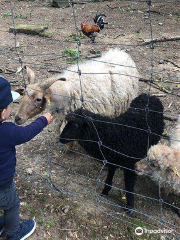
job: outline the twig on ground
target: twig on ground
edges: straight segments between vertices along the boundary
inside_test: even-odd
[[[166,93],[170,93],[170,91],[164,87],[159,84],[158,81],[152,81],[149,79],[139,78],[139,81],[146,82],[148,84],[152,84],[156,86],[155,88],[156,88]]]
[[[17,82],[19,81],[15,82],[17,83],[12,83],[11,81],[11,86],[19,86],[21,84]]]
[[[180,66],[172,61],[168,60],[163,60],[166,62],[168,62],[174,65],[175,67],[180,68]]]
[[[158,83],[156,82],[152,82],[152,84],[156,85],[159,89],[160,90],[166,93],[170,93],[171,91],[167,89]]]
[[[101,55],[93,55],[91,56],[87,56],[85,57],[86,59],[97,58],[101,57]]]
[[[120,6],[114,7],[113,7],[109,5],[107,5],[109,8],[115,10],[113,9],[118,9],[119,7]]]
[[[73,4],[79,4],[77,5],[82,4],[86,4],[88,2],[73,2]]]
[[[4,71],[5,74],[13,74],[17,72],[15,70],[7,69],[7,67]]]
[[[164,114],[164,119],[170,121],[177,121],[178,120],[178,116],[171,116],[167,114]]]
[[[50,72],[55,73],[62,73],[62,71],[58,70],[49,69],[46,71]]]
[[[45,59],[42,61],[51,61],[59,59],[56,57],[57,58]]]
[[[78,231],[80,229],[58,229],[61,231]]]
[[[2,70],[4,69],[0,69],[0,73],[8,74],[12,74],[17,72],[16,71],[11,69],[5,68],[7,69]]]
[[[166,95],[167,94],[154,93],[150,94],[157,97],[165,97]]]
[[[148,12],[160,14],[161,16],[161,12],[160,11],[152,10],[148,10],[145,12],[150,13]]]
[[[166,93],[172,95],[179,97],[180,97],[180,95],[175,93],[171,92],[163,87],[161,85],[160,87],[158,86],[159,84],[152,82],[151,85],[152,83],[154,88]],[[150,85],[150,82],[148,82],[146,83]]]
[[[175,41],[179,41],[180,40],[180,36],[174,36],[176,37],[171,37],[157,38],[153,39],[153,42],[154,43],[160,42]],[[147,45],[151,43],[152,41],[152,40],[144,40],[144,43],[141,45]]]
[[[168,106],[168,108],[170,108],[173,102],[171,102]]]
[[[150,79],[139,78],[139,81],[146,82],[150,82]]]

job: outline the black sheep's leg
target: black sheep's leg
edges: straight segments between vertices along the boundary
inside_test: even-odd
[[[104,188],[102,192],[103,195],[108,195],[108,192],[111,190],[112,186],[112,182],[113,178],[116,168],[116,166],[110,165],[108,165],[108,174],[106,179]]]
[[[136,176],[135,172],[127,169],[124,169],[124,174],[125,188],[127,192],[126,191],[127,206],[128,210],[131,211],[134,207],[134,196],[133,191],[134,193],[134,188],[135,184]]]

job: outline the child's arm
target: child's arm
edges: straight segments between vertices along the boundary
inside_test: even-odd
[[[44,114],[44,115],[36,119],[35,121],[28,125],[24,127],[19,126],[15,125],[14,126],[14,132],[13,130],[14,138],[13,136],[14,141],[13,145],[19,145],[21,144],[29,141],[42,131],[50,122],[51,124],[52,119],[52,115],[50,114]]]

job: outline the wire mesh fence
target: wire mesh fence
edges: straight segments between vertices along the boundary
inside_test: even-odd
[[[36,179],[43,179],[48,187],[50,191],[54,191],[59,194],[67,195],[79,200],[83,193],[85,201],[94,200],[96,208],[110,218],[114,218],[120,221],[123,221],[135,227],[140,226],[131,221],[137,219],[148,225],[147,229],[165,229],[168,231],[165,235],[165,239],[180,239],[179,225],[173,222],[165,213],[165,207],[172,207],[178,212],[180,208],[168,202],[163,198],[162,187],[162,183],[166,183],[166,180],[162,179],[157,172],[155,173],[158,184],[158,196],[154,197],[136,192],[130,192],[121,187],[107,184],[104,180],[104,173],[107,166],[112,166],[137,173],[137,171],[122,164],[110,162],[104,153],[105,149],[119,156],[119,158],[124,157],[138,161],[142,159],[142,157],[131,156],[131,152],[127,155],[103,143],[95,123],[123,126],[128,129],[133,129],[140,132],[146,132],[147,136],[147,153],[150,147],[150,139],[152,135],[158,135],[152,132],[149,126],[149,115],[152,111],[162,116],[163,113],[149,109],[149,103],[152,92],[152,88],[156,86],[164,93],[179,97],[178,90],[176,87],[176,93],[165,88],[168,84],[175,85],[179,84],[180,75],[176,72],[156,70],[157,58],[157,54],[165,49],[179,49],[179,45],[173,42],[179,40],[179,38],[169,40],[174,43],[166,45],[168,41],[160,41],[154,38],[154,25],[152,14],[153,10],[152,6],[163,1],[155,1],[147,0],[142,1],[128,0],[129,3],[134,2],[145,5],[147,9],[148,19],[149,36],[147,36],[148,42],[136,44],[105,42],[96,41],[92,43],[81,38],[80,32],[78,26],[79,16],[76,11],[79,4],[88,4],[92,1],[70,1],[70,6],[72,11],[71,15],[76,37],[74,41],[63,39],[47,38],[43,38],[42,42],[57,42],[60,44],[74,44],[76,51],[76,55],[70,57],[76,65],[76,71],[66,67],[61,67],[52,60],[67,62],[68,55],[55,51],[51,52],[47,51],[46,46],[42,46],[47,52],[30,53],[26,53],[26,49],[33,47],[29,45],[18,46],[18,34],[16,30],[16,19],[15,2],[10,0],[10,10],[12,19],[14,40],[13,51],[0,48],[0,54],[7,59],[9,56],[16,66],[22,68],[22,79],[17,81],[24,87],[25,93],[29,99],[29,104],[39,110],[39,105],[32,99],[31,91],[36,90],[28,86],[24,66],[27,65],[44,68],[46,70],[52,69],[60,73],[64,71],[72,72],[79,82],[79,96],[75,99],[79,101],[79,108],[84,109],[85,104],[89,102],[93,105],[106,105],[105,103],[89,100],[85,95],[83,87],[83,79],[85,75],[110,75],[109,71],[105,72],[95,70],[92,72],[85,72],[81,70],[81,61],[90,60],[96,63],[105,63],[114,66],[120,66],[127,69],[127,75],[116,72],[110,73],[113,75],[123,76],[140,79],[139,77],[129,74],[128,69],[133,69],[135,66],[119,64],[114,58],[114,62],[106,62],[84,55],[81,49],[83,45],[89,45],[105,47],[113,47],[139,49],[147,49],[148,60],[140,61],[137,68],[140,73],[143,73],[143,79],[148,83],[146,91],[148,98],[148,103],[146,107],[142,109],[134,108],[145,113],[146,117],[146,125],[144,129],[123,124],[112,121],[106,121],[94,119],[84,115],[83,117],[90,121],[97,136],[97,140],[86,140],[78,138],[68,139],[73,141],[86,142],[97,144],[102,157],[101,159],[93,157],[86,153],[71,149],[70,152],[81,157],[95,160],[101,163],[98,171],[96,168],[96,177],[86,175],[70,169],[68,166],[53,161],[54,155],[51,150],[54,148],[58,151],[59,148],[52,141],[46,141],[47,148],[46,175],[44,176],[34,171],[32,175],[28,175],[24,169],[19,168],[17,173],[19,177],[33,182]],[[154,214],[144,211],[135,204],[133,211],[135,215],[129,215],[124,211],[128,209],[119,202],[109,198],[105,198],[100,194],[100,190],[105,185],[116,192],[121,193],[124,198],[130,193],[138,199],[149,200],[152,202],[152,206],[158,204],[159,214]],[[67,184],[56,182],[56,176],[57,172],[62,170],[68,173],[68,179],[70,179],[76,184],[83,182],[79,192],[72,188],[67,188]],[[119,104],[111,104],[111,107],[126,110],[126,106]],[[154,173],[156,170],[150,164],[149,156],[146,156],[146,162]],[[169,112],[167,107],[168,116],[178,117],[178,112]],[[50,95],[57,95],[63,97],[63,99],[70,99],[73,97],[55,93]],[[64,114],[64,109],[57,108],[52,110]],[[167,3],[178,4],[180,1],[165,1]],[[158,136],[162,139],[167,140],[167,136],[163,135]],[[41,55],[47,62],[38,60]],[[174,182],[167,181],[168,185],[173,186]],[[38,61],[30,60],[31,57],[36,58],[36,56]],[[140,59],[134,59],[136,64]],[[144,62],[149,67],[144,67]],[[178,64],[173,62],[178,69]],[[52,172],[53,167],[56,171]]]

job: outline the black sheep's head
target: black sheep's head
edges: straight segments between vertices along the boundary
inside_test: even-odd
[[[67,123],[64,128],[61,134],[60,135],[59,141],[64,144],[66,144],[69,142],[81,140],[86,139],[86,137],[87,129],[90,123],[88,119],[81,114],[80,116],[77,112],[75,113],[71,113],[67,115],[66,119]]]

